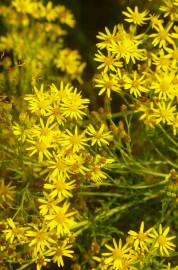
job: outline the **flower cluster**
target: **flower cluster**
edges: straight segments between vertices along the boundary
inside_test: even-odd
[[[57,263],[59,267],[64,265],[63,257],[66,256],[72,258],[73,250],[71,250],[72,244],[75,239],[75,228],[80,227],[81,218],[78,210],[70,203],[77,186],[86,183],[94,182],[98,183],[107,178],[107,174],[102,170],[108,163],[112,163],[112,159],[98,153],[109,143],[112,138],[111,132],[107,131],[107,125],[103,122],[96,130],[93,124],[85,127],[83,121],[87,121],[88,110],[87,109],[89,101],[87,98],[82,98],[81,93],[69,83],[65,85],[62,81],[58,89],[53,83],[46,92],[42,84],[41,88],[34,87],[34,92],[25,96],[25,100],[27,103],[28,112],[21,112],[18,122],[14,122],[12,126],[12,130],[17,139],[18,144],[17,155],[23,156],[23,171],[30,169],[32,164],[34,173],[30,178],[28,173],[24,188],[24,183],[19,185],[19,195],[14,191],[15,187],[10,182],[6,184],[2,178],[0,188],[0,207],[6,204],[13,209],[13,205],[17,212],[12,211],[11,216],[5,219],[3,228],[1,233],[6,249],[2,248],[4,258],[8,258],[8,249],[13,246],[15,252],[11,255],[13,263],[17,263],[18,249],[22,245],[25,253],[28,255],[26,260],[22,255],[21,264],[29,264],[36,263],[38,270],[49,262]],[[32,219],[38,218],[37,223],[30,219],[24,207],[28,199],[32,202]],[[20,205],[14,205],[14,196],[20,197]],[[38,191],[35,195],[35,184],[37,180]],[[93,151],[98,148],[97,156]],[[18,217],[23,218],[22,225]]]
[[[128,231],[128,236],[124,245],[121,239],[117,242],[115,238],[113,238],[113,245],[104,244],[107,250],[108,251],[103,253],[101,258],[94,256],[93,259],[100,262],[99,269],[108,270],[106,269],[125,270],[130,270],[145,269],[144,266],[146,266],[149,260],[153,260],[154,257],[159,256],[169,256],[170,252],[174,252],[175,244],[171,242],[176,236],[168,236],[170,228],[168,227],[164,229],[160,223],[158,230],[153,227],[145,231],[144,230],[144,222],[142,222],[140,228],[139,233],[132,230]],[[177,268],[172,269],[178,269]]]
[[[17,0],[12,0],[10,6],[0,5],[0,14],[5,29],[4,33],[0,37],[0,46],[1,64],[3,68],[0,74],[0,81],[6,90],[8,82],[8,91],[14,93],[15,91],[19,94],[23,94],[38,82],[42,80],[54,81],[54,77],[61,79],[66,77],[72,80],[76,80],[81,83],[82,81],[81,77],[85,66],[78,51],[67,48],[64,47],[64,39],[67,34],[67,29],[75,27],[75,20],[72,12],[63,5],[55,5],[50,1],[45,4],[41,1]]]
[[[140,118],[148,127],[153,127],[159,124],[166,124],[171,126],[173,130],[173,134],[176,135],[178,127],[178,113],[176,108],[178,80],[178,70],[177,66],[178,56],[178,50],[176,40],[178,37],[178,30],[176,25],[178,8],[177,1],[165,0],[160,7],[160,14],[154,14],[150,11],[146,10],[142,12],[136,6],[133,10],[129,7],[123,13],[125,17],[125,21],[130,25],[117,24],[111,32],[106,26],[105,33],[100,32],[97,36],[99,40],[97,44],[98,51],[95,56],[95,60],[101,64],[97,67],[101,72],[95,77],[95,84],[99,91],[99,95],[105,93],[109,98],[112,90],[117,93],[122,97],[125,97],[131,105],[132,108],[141,115]]]

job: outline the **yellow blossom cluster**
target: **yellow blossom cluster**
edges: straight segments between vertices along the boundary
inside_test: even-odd
[[[22,256],[20,263],[23,265],[37,264],[37,270],[39,270],[49,262],[57,263],[58,267],[64,266],[63,257],[73,258],[73,250],[71,250],[72,244],[75,239],[75,228],[80,227],[81,218],[79,212],[71,203],[72,198],[78,184],[94,182],[98,183],[107,178],[107,174],[103,170],[108,163],[113,163],[112,159],[99,154],[101,149],[109,144],[112,138],[111,132],[108,131],[106,123],[102,123],[96,128],[91,124],[85,127],[83,120],[87,121],[89,100],[82,97],[80,92],[70,84],[65,84],[61,82],[58,88],[53,83],[47,91],[42,84],[40,90],[35,86],[32,94],[27,94],[24,99],[27,103],[28,111],[21,112],[18,122],[14,122],[12,126],[12,130],[17,139],[19,147],[19,154],[23,156],[24,166],[28,168],[29,163],[33,164],[34,174],[31,178],[27,180],[26,185],[19,188],[19,195],[14,191],[15,187],[10,183],[6,184],[3,179],[0,185],[0,207],[6,204],[11,208],[17,209],[11,212],[11,216],[5,219],[3,228],[1,230],[1,236],[4,242],[2,249],[3,255],[8,260],[8,251],[13,245],[14,251],[10,257],[13,263],[19,263],[16,257],[18,253],[19,246],[22,246],[28,256],[25,260]],[[25,203],[27,198],[32,201],[33,215],[39,221],[35,222],[29,219],[29,215],[25,218]],[[14,205],[14,196],[21,196],[21,201],[18,206]],[[37,194],[33,194],[34,184],[39,180]],[[24,222],[19,221],[19,215],[22,219],[21,213],[23,216]],[[96,156],[94,149],[99,149]]]
[[[75,20],[72,12],[63,5],[55,5],[50,1],[45,4],[41,1],[17,0],[12,0],[9,5],[0,4],[0,14],[4,28],[5,29],[0,37],[0,61],[3,68],[0,74],[0,81],[4,88],[8,88],[8,92],[12,93],[16,92],[21,95],[29,91],[30,87],[42,80],[54,81],[54,77],[57,79],[65,78],[82,82],[81,76],[86,64],[81,59],[79,52],[71,49],[64,46],[64,39],[67,34],[67,28],[73,28],[75,25]]]
[[[101,72],[96,75],[95,81],[95,85],[99,90],[99,95],[106,94],[109,98],[112,91],[127,99],[134,111],[140,114],[140,118],[148,126],[153,127],[159,124],[166,124],[172,127],[173,134],[176,135],[178,127],[177,97],[178,79],[178,50],[177,46],[178,30],[176,23],[178,19],[178,8],[177,1],[171,0],[164,0],[160,8],[158,15],[147,10],[141,12],[136,5],[132,10],[129,6],[123,13],[126,24],[118,24],[111,31],[105,26],[105,33],[99,32],[97,37],[99,41],[97,44],[98,51],[95,56],[95,61],[99,62],[98,70]]]
[[[174,252],[175,244],[171,241],[177,236],[168,236],[170,228],[169,227],[163,228],[160,223],[158,230],[152,227],[144,232],[144,222],[142,221],[139,232],[136,232],[132,230],[129,230],[125,245],[121,239],[117,242],[115,238],[113,238],[113,245],[105,244],[106,251],[102,253],[101,257],[95,256],[92,258],[99,263],[99,268],[96,269],[107,270],[111,269],[120,270],[131,270],[144,269],[147,264],[150,258],[152,261],[154,257],[159,256],[169,256],[170,252]],[[178,266],[174,268],[169,268],[176,270]],[[168,267],[164,269],[169,269]],[[167,265],[170,266],[170,263]]]

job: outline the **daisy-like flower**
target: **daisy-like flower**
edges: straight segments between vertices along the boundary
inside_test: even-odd
[[[111,45],[108,50],[118,55],[116,56],[125,60],[125,61],[127,65],[130,61],[131,60],[134,64],[136,61],[137,60],[144,60],[144,54],[145,50],[138,47],[140,43],[136,40],[130,37],[127,37],[123,39],[112,43],[112,47]]]
[[[61,104],[58,103],[60,102],[54,102],[56,103],[52,102],[54,103],[50,106],[49,105],[48,111],[43,115],[48,117],[48,121],[51,123],[56,122],[56,120],[59,125],[64,125],[64,124],[66,121],[65,117],[62,114],[61,108]]]
[[[70,119],[74,119],[79,120],[77,119],[82,119],[85,114],[86,116],[86,113],[84,112],[87,108],[89,106],[85,105],[89,103],[89,101],[88,99],[84,99],[82,98],[80,93],[77,93],[77,89],[75,89],[73,93],[71,93],[70,97],[67,98],[63,100],[63,101],[61,104],[61,111],[63,116],[65,117],[69,117]]]
[[[168,53],[169,57],[172,58],[173,61],[178,62],[178,48],[172,48],[166,47],[165,49]]]
[[[52,247],[49,254],[51,255],[49,256],[53,256],[52,259],[54,263],[57,263],[58,267],[63,267],[64,265],[63,257],[67,257],[71,258],[74,256],[71,254],[75,252],[69,248],[73,247],[72,246],[72,245],[66,243],[68,242],[64,241],[62,243],[55,247]]]
[[[106,33],[99,32],[97,36],[98,39],[103,41],[100,41],[102,42],[97,43],[97,47],[100,49],[104,49],[105,48],[107,49],[112,43],[115,40],[117,32],[117,28],[116,25],[113,29],[113,30],[111,33],[107,27],[105,27],[105,31]]]
[[[100,166],[96,164],[97,165],[93,165],[91,169],[87,171],[89,172],[86,173],[86,178],[90,181],[92,181],[96,183],[102,183],[103,180],[108,178],[107,177],[107,176],[105,172],[103,171],[102,170],[101,166]]]
[[[42,138],[36,141],[37,140],[32,140],[28,139],[27,141],[33,145],[31,146],[26,148],[27,151],[31,151],[30,152],[29,156],[34,156],[32,155],[38,154],[38,158],[39,162],[42,162],[45,156],[48,159],[52,156],[49,150],[48,149],[53,147],[52,143],[51,145],[51,140],[48,139],[50,138],[44,138],[46,137]]]
[[[163,5],[161,5],[159,9],[163,12],[164,12],[164,17],[168,17],[169,16],[171,20],[175,20],[178,19],[178,9],[177,9],[175,1],[171,0],[163,0]]]
[[[51,124],[51,120],[48,118],[45,124],[44,121],[41,117],[39,120],[39,124],[34,125],[31,130],[32,136],[32,137],[43,138],[41,139],[45,138],[49,138],[47,139],[51,140],[54,133],[54,128],[56,127],[56,123]]]
[[[32,224],[28,229],[26,233],[26,235],[29,239],[29,247],[32,247],[33,249],[33,255],[35,256],[39,253],[43,254],[42,253],[46,250],[46,248],[50,249],[51,244],[54,244],[55,242],[55,240],[51,238],[50,234],[46,225],[44,225],[40,228],[34,224]]]
[[[71,133],[67,128],[65,131],[66,133],[61,136],[61,143],[63,147],[66,147],[66,150],[72,150],[74,152],[79,152],[80,150],[84,150],[86,146],[88,146],[86,142],[88,140],[85,136],[85,132],[83,132],[80,134],[78,134],[78,128],[76,125],[74,133],[75,134]]]
[[[111,94],[111,91],[120,92],[120,86],[118,82],[118,78],[117,75],[113,74],[108,75],[107,73],[103,72],[102,72],[100,77],[96,78],[95,81],[96,82],[95,87],[100,88],[101,88],[98,95],[102,95],[105,91],[107,95],[109,98]]]
[[[176,106],[172,106],[172,104],[171,102],[167,103],[163,102],[159,102],[157,105],[157,108],[152,108],[153,112],[153,116],[156,120],[156,124],[158,124],[162,121],[164,125],[165,123],[169,124],[173,121],[175,112],[176,110]]]
[[[148,246],[150,242],[149,234],[150,230],[150,229],[144,232],[144,223],[142,220],[141,224],[140,229],[138,233],[132,230],[131,229],[128,233],[131,237],[131,241],[133,241],[133,243],[135,250],[138,250],[138,248],[142,248],[140,249],[148,251]]]
[[[8,218],[7,221],[7,229],[3,230],[3,232],[5,235],[6,240],[10,242],[10,244],[15,243],[13,242],[18,241],[18,243],[22,244],[23,243],[27,240],[25,234],[25,229],[24,227],[20,227],[18,223],[13,221],[11,218]]]
[[[26,95],[24,99],[28,101],[28,108],[31,112],[36,114],[39,115],[44,115],[47,111],[51,103],[51,100],[49,98],[49,94],[46,92],[44,92],[44,87],[42,84],[41,87],[39,90],[35,87],[34,88],[34,94],[30,94]]]
[[[67,182],[65,178],[61,176],[57,176],[59,177],[53,179],[51,183],[44,184],[44,188],[50,191],[50,197],[52,198],[56,198],[56,197],[61,200],[65,199],[66,198],[72,197],[72,195],[71,191],[75,188],[75,182],[74,180]]]
[[[170,228],[168,226],[164,231],[161,224],[159,225],[159,229],[157,232],[155,228],[152,228],[152,232],[149,236],[155,239],[155,242],[154,247],[159,250],[162,256],[166,255],[169,256],[170,252],[170,251],[174,251],[175,247],[175,244],[172,243],[172,240],[177,237],[175,236],[167,237],[169,236],[167,236],[169,232]]]
[[[116,73],[117,69],[118,68],[119,68],[123,66],[122,62],[117,59],[116,59],[115,55],[110,52],[109,51],[107,55],[105,55],[100,51],[98,49],[98,53],[94,55],[96,56],[95,57],[94,60],[101,63],[97,68],[98,69],[103,69],[104,67],[104,72],[107,72],[108,70],[115,71]]]
[[[13,133],[16,137],[17,135],[18,140],[22,142],[23,144],[26,141],[27,137],[31,135],[31,130],[33,129],[17,124],[19,123],[14,122],[13,126],[12,127]]]
[[[112,140],[112,137],[111,132],[105,131],[104,131],[106,127],[105,124],[101,124],[101,126],[99,130],[95,130],[95,129],[92,124],[90,124],[87,129],[86,133],[91,136],[91,144],[92,146],[96,144],[100,147],[103,145],[108,145],[110,140]]]
[[[37,266],[36,270],[41,270],[42,267],[48,265],[46,264],[52,260],[49,258],[47,258],[41,254],[39,254],[35,256],[35,262]]]
[[[11,183],[5,184],[5,180],[2,178],[0,178],[0,207],[4,208],[4,203],[10,206],[12,202],[14,199],[15,193],[15,189],[16,187],[11,185]]]
[[[86,166],[85,165],[85,158],[82,154],[82,152],[79,156],[77,153],[72,153],[72,154],[68,156],[68,160],[67,161],[69,166],[69,170],[70,174],[76,174],[81,173],[79,174],[85,175],[86,171],[88,170]]]
[[[160,71],[161,70],[166,71],[170,70],[174,68],[174,65],[176,68],[176,61],[173,61],[171,58],[170,54],[165,54],[164,50],[162,49],[159,50],[159,55],[157,55],[153,53],[152,52],[152,57],[153,63],[156,67],[156,70]]]
[[[31,13],[33,9],[33,3],[29,0],[13,0],[12,2],[12,6],[15,7],[16,11],[17,9],[17,12],[25,14],[26,13]]]
[[[159,26],[160,23],[161,25],[164,21],[161,19],[159,19],[159,16],[161,15],[157,14],[150,14],[149,18],[151,23],[151,27],[154,28],[155,26]]]
[[[150,19],[147,17],[146,17],[148,13],[148,11],[144,10],[146,11],[140,12],[138,11],[138,7],[136,5],[134,11],[129,7],[127,7],[127,12],[124,11],[123,13],[127,18],[124,20],[130,23],[134,23],[133,24],[141,26],[143,24],[145,24],[145,21]]]
[[[105,246],[110,252],[103,253],[102,255],[105,257],[107,257],[104,261],[106,265],[114,267],[112,268],[115,269],[122,269],[122,261],[129,256],[128,255],[128,254],[130,250],[130,247],[128,247],[128,244],[123,245],[122,242],[122,241],[123,240],[119,239],[118,245],[115,239],[113,237],[113,243],[114,247],[111,246],[107,244]]]
[[[50,87],[50,92],[49,99],[50,99],[52,104],[56,103],[55,102],[60,106],[62,101],[65,99],[70,97],[72,92],[73,92],[74,88],[70,83],[64,84],[64,83],[62,80],[60,83],[59,90],[53,83]],[[50,106],[49,109],[50,111]]]
[[[72,227],[76,223],[74,220],[73,215],[74,215],[77,213],[74,211],[68,213],[68,208],[69,210],[70,204],[66,202],[65,202],[62,207],[56,207],[55,209],[55,213],[46,215],[45,218],[45,220],[49,221],[47,223],[48,228],[51,230],[56,229],[58,235],[62,236],[68,233]]]
[[[158,94],[159,99],[161,100],[161,99],[166,101],[167,100],[173,100],[175,96],[176,92],[175,86],[173,82],[175,76],[174,72],[163,72],[159,74],[155,73],[156,80],[153,80],[153,81],[150,88],[154,90],[154,93]]]
[[[56,67],[62,69],[60,70],[66,72],[71,76],[76,77],[74,74],[77,74],[77,77],[79,76],[79,69],[82,73],[83,69],[81,69],[81,57],[78,51],[76,50],[72,50],[68,48],[66,48],[62,50],[61,49],[58,56],[55,60]]]
[[[49,172],[49,179],[52,178],[59,177],[57,176],[66,177],[70,177],[68,176],[69,166],[67,160],[68,160],[66,155],[65,155],[64,151],[61,150],[59,153],[55,153],[53,152],[52,158],[48,160],[46,164]]]
[[[158,32],[149,35],[150,38],[154,38],[152,42],[152,43],[154,47],[158,45],[159,45],[159,48],[164,48],[168,45],[167,44],[175,45],[174,38],[178,38],[178,34],[174,33],[169,33],[169,32],[173,25],[172,21],[170,24],[169,22],[165,28],[162,24],[158,24],[160,25],[154,27],[154,29]]]
[[[58,14],[60,22],[63,24],[65,24],[72,28],[74,27],[76,22],[75,21],[74,14],[73,16],[72,12],[63,5],[59,5],[55,7],[56,13]]]
[[[40,203],[39,210],[40,208],[40,214],[44,216],[47,214],[53,214],[55,210],[54,210],[57,205],[61,202],[61,200],[52,198],[50,195],[45,192],[43,192],[43,197],[38,199],[38,200]]]
[[[140,77],[136,71],[134,72],[132,77],[126,76],[124,78],[124,83],[125,81],[124,87],[125,89],[129,89],[130,93],[131,94],[132,94],[136,97],[140,97],[142,92],[146,92],[148,91],[146,87],[145,88],[146,80],[144,79],[144,75],[143,75]]]

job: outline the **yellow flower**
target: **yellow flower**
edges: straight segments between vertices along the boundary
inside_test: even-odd
[[[159,45],[159,48],[163,47],[164,49],[167,45],[168,44],[175,45],[173,38],[178,38],[178,34],[174,33],[169,33],[169,32],[173,25],[172,21],[170,24],[169,22],[165,28],[162,24],[158,24],[160,25],[153,27],[156,29],[157,33],[150,34],[149,36],[150,38],[154,38],[152,42],[152,43],[154,47],[158,45]]]
[[[67,182],[65,178],[61,176],[57,176],[59,177],[52,179],[52,183],[48,184],[44,184],[44,188],[49,190],[50,192],[50,194],[49,194],[51,198],[56,198],[56,197],[61,200],[65,199],[66,198],[72,197],[72,193],[71,192],[75,187],[75,182],[74,180],[69,182]]]
[[[61,69],[61,71],[66,72],[73,78],[71,79],[78,79],[83,71],[83,69],[85,66],[81,66],[81,57],[78,51],[76,50],[72,50],[68,48],[61,50],[60,51],[58,56],[55,60],[56,67]],[[80,67],[84,67],[82,68]]]
[[[175,77],[175,74],[170,72],[164,72],[157,74],[156,72],[155,74],[156,80],[153,80],[152,84],[151,84],[150,88],[153,89],[153,90],[156,95],[157,93],[160,100],[173,100],[175,96],[176,92],[176,89],[174,84],[173,81]]]
[[[67,257],[71,258],[74,256],[71,254],[75,252],[69,248],[73,247],[72,246],[72,245],[66,243],[68,242],[64,241],[62,243],[55,247],[51,248],[50,252],[50,256],[53,256],[52,259],[54,263],[57,263],[58,267],[63,267],[64,265],[63,257]]]
[[[136,60],[144,60],[144,55],[145,50],[138,47],[140,43],[140,41],[138,41],[132,38],[128,37],[121,40],[113,42],[112,44],[113,45],[109,47],[109,51],[114,52],[112,53],[117,54],[117,57],[122,58],[125,60],[125,61],[127,65],[130,61],[130,60],[134,63],[136,63]]]
[[[83,175],[85,175],[86,171],[88,170],[85,165],[85,152],[83,157],[83,153],[80,153],[80,155],[76,154],[78,153],[73,153],[69,155],[68,154],[68,158],[67,162],[69,166],[69,170],[70,174],[79,174],[79,173]]]
[[[23,14],[27,13],[31,13],[33,9],[33,2],[30,0],[13,0],[12,2],[12,6],[16,8],[15,9],[18,11],[16,12],[25,13]]]
[[[87,108],[89,106],[85,105],[89,103],[89,100],[87,99],[82,98],[80,93],[77,93],[77,89],[75,89],[68,98],[64,99],[62,103],[61,104],[61,111],[63,116],[67,118],[68,117],[71,119],[77,119],[75,120],[82,119],[83,116],[87,114],[84,112]]]
[[[39,254],[34,257],[36,257],[35,260],[36,258],[35,262],[37,266],[36,270],[41,270],[42,267],[48,265],[46,264],[52,260],[48,258],[47,258],[41,254]]]
[[[66,121],[65,117],[63,116],[61,111],[60,104],[59,105],[58,102],[54,103],[50,106],[49,105],[47,112],[43,115],[48,117],[48,121],[51,123],[58,121],[56,122],[60,125],[64,125],[64,124]]]
[[[101,63],[97,68],[97,69],[101,69],[104,68],[104,72],[110,71],[109,70],[117,72],[117,68],[119,68],[123,66],[122,62],[117,59],[115,55],[110,52],[109,51],[107,55],[105,55],[100,51],[98,49],[98,53],[94,55],[96,56],[95,57],[94,60],[98,62],[102,62]]]
[[[107,73],[103,72],[102,72],[100,77],[96,78],[95,81],[96,82],[95,87],[100,88],[101,88],[98,95],[102,95],[105,91],[107,95],[109,98],[111,94],[111,91],[120,92],[120,86],[118,82],[118,78],[117,75],[113,74],[108,75]]]
[[[144,79],[144,75],[140,76],[138,74],[135,70],[132,76],[133,78],[128,77],[130,76],[125,76],[124,79],[124,87],[125,89],[129,89],[130,93],[131,94],[132,94],[136,97],[141,96],[141,92],[146,92],[148,91],[146,87],[145,88],[146,80]]]
[[[64,84],[64,83],[62,80],[60,83],[59,89],[53,84],[51,85],[49,90],[50,90],[49,94],[50,92],[49,99],[50,99],[52,104],[54,104],[56,102],[59,107],[61,106],[61,102],[67,98],[69,98],[70,97],[72,92],[73,92],[74,88],[70,83]],[[49,109],[50,111],[50,106]]]
[[[33,248],[33,254],[35,257],[38,253],[42,254],[46,249],[50,249],[51,245],[55,243],[55,240],[52,239],[48,230],[47,226],[45,225],[44,225],[40,228],[35,225],[36,224],[31,224],[31,227],[29,227],[26,233],[26,235],[29,239],[29,247]]]
[[[168,53],[169,57],[170,57],[174,60],[172,61],[178,62],[178,48],[171,48],[167,47],[165,49]]]
[[[14,243],[14,242],[18,241],[18,244],[21,244],[27,241],[25,234],[25,228],[21,227],[20,227],[18,223],[13,221],[12,218],[8,218],[7,220],[7,224],[8,228],[4,230],[3,231],[4,235],[5,233],[6,240],[10,242],[10,244]]]
[[[51,100],[49,98],[49,94],[45,92],[44,91],[44,87],[42,84],[40,90],[38,90],[35,86],[34,89],[34,94],[30,94],[26,95],[24,99],[28,101],[28,108],[31,112],[36,114],[39,115],[44,115],[47,111],[49,107],[51,104]]]
[[[65,202],[62,207],[56,207],[55,209],[55,213],[53,214],[49,214],[45,216],[45,220],[47,220],[47,225],[50,230],[56,229],[57,233],[57,234],[62,236],[69,233],[69,232],[73,225],[75,225],[76,222],[74,220],[72,216],[77,213],[74,211],[67,213],[69,212],[67,212],[70,206],[70,204],[66,202]]]
[[[128,12],[123,12],[123,14],[128,18],[124,20],[130,23],[133,23],[137,25],[141,25],[145,23],[145,21],[149,19],[149,18],[146,17],[148,13],[148,11],[144,10],[146,11],[140,12],[138,11],[138,7],[136,5],[134,11],[129,7],[127,7]]]
[[[86,133],[91,136],[91,144],[92,146],[96,144],[100,147],[103,145],[108,145],[109,143],[108,141],[112,140],[112,137],[111,132],[105,131],[104,131],[106,127],[105,124],[101,124],[101,126],[99,130],[95,130],[95,129],[92,124],[89,124],[88,128],[87,129]]]
[[[48,178],[49,177],[50,180],[50,178],[54,178],[59,176],[64,177],[69,177],[68,173],[69,169],[68,160],[67,156],[66,156],[64,151],[60,150],[59,153],[53,153],[52,157],[49,160],[48,159],[46,164],[49,172]]]
[[[158,124],[162,121],[164,125],[165,123],[169,124],[173,121],[175,110],[176,112],[176,106],[172,106],[172,103],[159,102],[157,105],[157,108],[153,108],[153,118],[154,116],[156,120],[156,124]]]
[[[26,141],[27,137],[31,135],[31,133],[32,129],[30,128],[28,128],[18,124],[19,123],[14,122],[13,126],[12,127],[13,132],[16,137],[17,135],[18,140],[22,142],[23,144]]]
[[[141,224],[140,229],[138,233],[132,230],[131,230],[127,233],[131,236],[131,240],[132,242],[132,238],[134,243],[133,243],[135,250],[138,250],[138,248],[142,248],[140,249],[148,251],[148,245],[150,242],[149,235],[150,229],[144,232],[144,223],[142,220]]]
[[[149,235],[156,240],[155,241],[154,247],[159,250],[162,256],[166,255],[169,256],[170,252],[170,251],[174,251],[175,245],[170,241],[172,240],[177,237],[175,236],[167,237],[168,234],[170,229],[169,227],[165,228],[165,230],[163,230],[162,226],[160,223],[158,232],[154,229],[156,228],[152,228],[152,233]]]
[[[55,127],[58,125],[55,123],[51,124],[51,120],[48,118],[45,124],[44,121],[41,117],[39,120],[40,123],[33,126],[31,129],[32,136],[35,137],[42,139],[48,139],[50,141],[52,138],[55,131]]]
[[[33,145],[25,149],[31,152],[29,155],[30,157],[36,154],[37,152],[38,156],[38,161],[41,162],[43,161],[44,157],[48,158],[46,159],[50,159],[52,155],[51,154],[48,149],[53,147],[52,143],[51,145],[51,140],[48,139],[50,138],[44,138],[46,137],[42,138],[37,141],[36,140],[32,140],[28,139],[27,141]]]
[[[169,16],[171,20],[177,20],[178,18],[178,10],[176,6],[176,2],[172,0],[163,0],[163,5],[161,5],[159,9],[163,12],[164,12],[164,17],[168,17]]]
[[[107,177],[106,173],[102,171],[101,166],[97,164],[94,164],[91,169],[87,171],[86,175],[86,179],[90,181],[92,181],[96,183],[103,183],[101,182],[105,179],[107,179]]]
[[[66,147],[66,150],[72,150],[74,152],[79,152],[80,150],[84,150],[86,146],[88,146],[86,142],[88,140],[85,136],[85,132],[82,132],[79,136],[78,132],[78,128],[76,125],[75,129],[74,134],[72,133],[67,129],[65,130],[66,134],[63,134],[61,140],[61,145],[64,147]]]
[[[104,261],[108,266],[112,266],[114,270],[115,269],[119,269],[122,268],[122,261],[126,258],[128,257],[128,252],[130,251],[130,247],[128,247],[128,244],[122,245],[122,241],[123,240],[119,239],[118,245],[115,239],[113,237],[113,243],[114,247],[111,246],[107,244],[105,246],[110,252],[103,253],[102,255],[105,257],[107,257]]]
[[[69,10],[63,5],[58,5],[55,9],[57,14],[58,14],[60,22],[67,25],[72,28],[74,27],[76,22],[75,21],[74,17],[70,10]]]
[[[53,21],[57,19],[58,17],[58,15],[54,7],[52,5],[54,4],[50,1],[48,2],[47,3],[47,4],[45,8],[45,16],[47,20],[47,21],[51,22],[49,21]]]
[[[61,202],[61,200],[52,198],[50,195],[45,192],[43,192],[43,196],[45,197],[39,198],[38,199],[39,203],[40,202],[39,210],[40,208],[40,214],[44,216],[47,214],[53,214],[55,210],[54,210],[57,205]]]
[[[12,202],[14,199],[15,193],[15,189],[16,187],[11,185],[11,183],[5,184],[5,183],[4,179],[0,178],[0,207],[4,208],[3,204],[5,203],[6,204],[10,206]]]
[[[176,69],[176,62],[175,60],[171,60],[171,58],[170,54],[165,54],[163,49],[160,49],[159,51],[159,55],[157,55],[153,53],[152,52],[152,56],[153,64],[156,65],[156,70],[161,71],[159,70],[167,71],[173,69],[174,69],[174,65]]]
[[[151,23],[151,27],[154,28],[155,26],[159,26],[160,23],[161,25],[164,21],[161,19],[159,19],[159,16],[161,15],[155,14],[150,14],[149,18]]]
[[[105,31],[106,33],[99,32],[97,36],[98,39],[103,41],[100,41],[102,42],[97,43],[97,47],[100,49],[108,48],[112,43],[115,40],[117,31],[117,27],[115,26],[113,29],[113,30],[111,33],[107,27],[105,27]]]

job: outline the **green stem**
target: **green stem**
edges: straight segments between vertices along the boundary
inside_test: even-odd
[[[178,143],[169,135],[161,125],[159,125],[159,127],[166,137],[177,147],[178,147]]]

